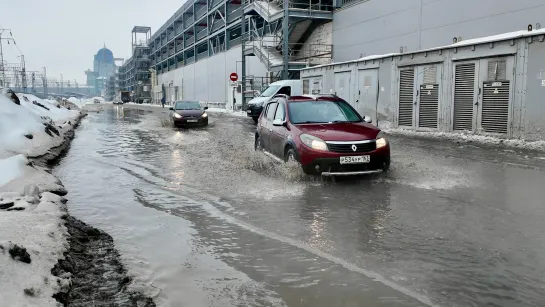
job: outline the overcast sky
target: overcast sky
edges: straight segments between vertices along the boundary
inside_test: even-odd
[[[113,53],[115,57],[128,58],[131,54],[131,31],[134,26],[151,26],[152,34],[160,27],[181,7],[186,0],[0,0],[0,28],[10,28],[17,45],[25,56],[27,70],[41,70],[45,65],[48,77],[55,77],[60,79],[61,72],[65,80],[76,80],[80,83],[84,83],[86,79],[84,71],[93,68],[93,56],[105,44]],[[20,62],[18,50],[4,41],[4,60],[10,63]]]

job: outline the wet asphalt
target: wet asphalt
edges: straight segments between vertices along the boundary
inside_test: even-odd
[[[282,165],[253,150],[253,124],[251,119],[211,113],[209,128],[186,130],[173,128],[165,121],[169,110],[147,106],[104,106],[90,106],[104,111],[90,114],[81,124],[68,154],[54,170],[69,192],[69,210],[75,217],[112,235],[133,280],[132,288],[153,297],[158,306],[366,306],[545,306],[545,153],[398,137],[392,137],[392,170],[386,175],[326,181],[306,176],[294,165]]]

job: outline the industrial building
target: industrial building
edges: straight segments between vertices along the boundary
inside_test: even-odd
[[[242,88],[260,89],[269,82],[284,78],[298,78],[297,69],[314,65],[356,59],[368,55],[412,51],[450,44],[454,39],[462,40],[523,29],[529,23],[539,25],[545,12],[545,5],[540,0],[524,0],[518,1],[500,0],[491,5],[481,1],[370,0],[366,1],[356,0],[189,0],[158,30],[149,38],[150,66],[157,74],[155,86],[166,86],[168,93],[167,100],[184,98],[204,101],[227,102],[232,100],[233,86],[239,93]],[[234,72],[240,77],[235,85],[230,82],[229,75]]]
[[[167,101],[179,99],[191,99],[208,102],[235,103],[240,106],[240,102],[252,97],[240,98],[241,93],[251,93],[278,79],[300,78],[302,74],[308,77],[308,68],[320,65],[356,60],[360,58],[372,59],[373,55],[392,54],[421,54],[420,50],[426,50],[487,36],[526,29],[529,24],[537,31],[545,21],[545,3],[540,0],[498,0],[493,2],[466,0],[453,1],[401,0],[189,0],[158,30],[148,40],[150,67],[154,75],[152,84],[153,92],[159,92],[163,87]],[[425,74],[416,67],[412,78],[408,72],[402,72],[414,86],[438,84],[446,80],[444,75],[452,65],[452,58],[426,72],[429,83],[435,75],[436,83],[426,84],[419,81]],[[454,120],[438,119],[437,130],[481,130],[482,124],[464,122],[452,129]],[[336,83],[332,88],[339,94],[339,89],[357,91],[356,82],[368,80],[350,67],[351,74],[346,76],[346,87]],[[414,127],[421,119],[413,119],[414,114],[394,119],[392,114],[382,114],[392,120],[393,125]],[[393,85],[389,103],[393,106],[399,103],[395,84],[405,80],[398,79],[399,74],[393,69],[389,80]],[[503,123],[492,132],[516,137],[521,135],[520,128],[512,128],[509,121],[507,131]],[[501,67],[517,67],[518,63],[500,60],[494,62]],[[380,57],[394,66],[408,59]],[[345,97],[353,104],[360,103],[353,91]],[[236,73],[239,79],[235,82],[230,81],[231,73]],[[337,71],[339,66],[335,65],[328,69]],[[437,95],[451,95],[440,91]],[[387,73],[379,69],[378,74]],[[445,51],[444,57],[452,51]],[[413,93],[421,90],[417,87]],[[490,64],[483,62],[484,67]]]
[[[122,66],[119,68],[117,76],[120,90],[129,91],[131,92],[132,101],[142,103],[151,101],[151,74],[150,70],[152,67],[150,56],[151,48],[149,45],[151,34],[151,28],[147,27],[135,26],[132,31],[132,56],[124,62]]]

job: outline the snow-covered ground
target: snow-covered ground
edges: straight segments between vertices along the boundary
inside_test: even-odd
[[[112,104],[112,102],[108,102],[104,100],[105,99],[101,97],[85,98],[81,98],[71,97],[67,99],[70,102],[76,105],[81,108],[88,104],[93,104],[95,100],[99,100],[100,102],[100,104]]]
[[[56,277],[51,274],[51,270],[62,256],[67,247],[67,231],[60,219],[67,212],[63,197],[56,195],[66,193],[59,181],[44,168],[32,164],[28,158],[41,156],[49,150],[62,144],[65,140],[64,134],[73,129],[73,125],[80,115],[79,111],[66,109],[54,101],[40,99],[32,95],[18,94],[20,105],[13,102],[5,93],[0,93],[0,306],[56,306],[57,301],[51,296],[69,284],[69,276]]]
[[[6,158],[18,154],[24,154],[31,157],[41,156],[51,148],[60,145],[64,140],[63,136],[64,132],[72,129],[73,122],[79,115],[79,111],[75,110],[69,110],[63,107],[58,108],[56,102],[40,99],[32,95],[19,95],[20,105],[16,104],[4,95],[0,95],[0,159]]]
[[[230,110],[222,108],[211,108],[207,109],[207,112],[214,113],[225,113],[234,116],[243,117],[247,117],[246,112],[238,110]]]
[[[490,135],[476,134],[468,131],[458,132],[445,132],[417,131],[398,128],[387,128],[379,126],[385,133],[393,135],[399,135],[413,137],[421,137],[434,139],[447,140],[465,143],[473,143],[485,145],[499,145],[523,149],[545,151],[545,141],[542,140],[538,141],[530,141],[519,139],[508,139],[500,138],[494,135]]]

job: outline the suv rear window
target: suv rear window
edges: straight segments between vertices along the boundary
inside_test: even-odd
[[[361,122],[362,120],[358,113],[347,103],[343,101],[313,101],[296,102],[288,103],[290,121],[294,124],[315,123],[327,123],[350,122]]]

